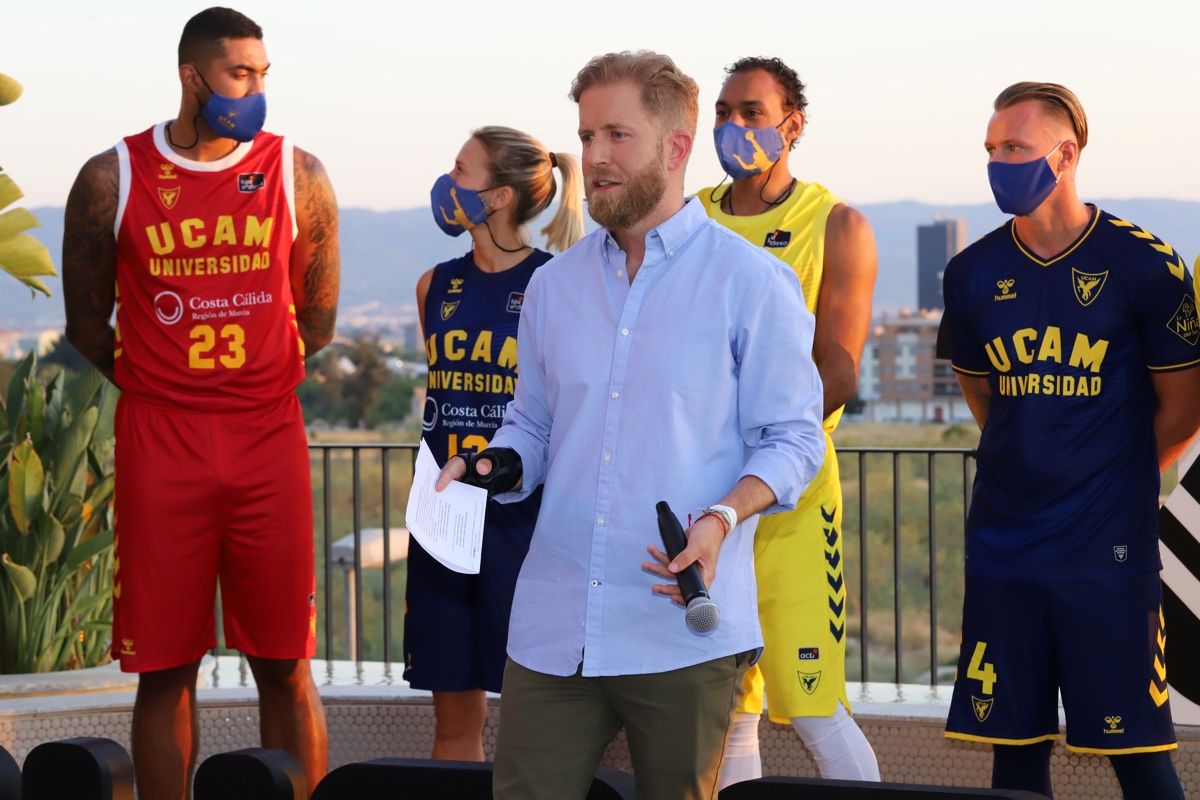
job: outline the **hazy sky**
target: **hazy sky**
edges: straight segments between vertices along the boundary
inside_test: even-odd
[[[794,171],[858,203],[911,199],[940,203],[989,201],[982,138],[994,95],[1015,80],[1054,80],[1075,89],[1089,114],[1091,132],[1079,179],[1084,196],[1200,198],[1200,64],[1192,50],[1200,30],[1200,1],[1040,2],[964,0],[723,2],[470,0],[371,0],[240,0],[236,7],[263,25],[270,60],[268,130],[286,134],[325,163],[343,206],[389,209],[425,205],[432,180],[451,167],[454,155],[473,127],[500,123],[527,130],[554,149],[578,152],[575,107],[566,96],[571,78],[592,54],[645,47],[668,53],[701,84],[700,132],[689,172],[689,189],[720,180],[709,129],[724,65],[747,54],[778,55],[797,69],[809,87],[809,129],[794,158]],[[144,0],[5,0],[0,15],[0,69],[25,84],[25,97],[0,111],[0,162],[26,190],[28,205],[61,205],[82,161],[124,136],[177,113],[179,93],[175,50],[183,22],[204,5]]]

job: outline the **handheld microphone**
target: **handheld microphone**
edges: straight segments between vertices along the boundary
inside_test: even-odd
[[[686,605],[685,620],[688,629],[695,633],[700,634],[710,633],[718,627],[720,614],[719,608],[712,600],[704,584],[697,564],[693,563],[675,575]],[[678,519],[665,501],[660,501],[656,505],[660,535],[669,558],[673,559],[686,547],[687,543],[684,531]]]

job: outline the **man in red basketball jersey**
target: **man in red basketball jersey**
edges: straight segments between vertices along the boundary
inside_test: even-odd
[[[333,337],[339,270],[336,202],[320,161],[262,128],[265,115],[264,81],[268,67],[260,26],[232,9],[209,8],[187,22],[179,44],[180,109],[177,117],[128,138],[84,164],[66,207],[63,265],[68,340],[122,389],[116,420],[116,554],[112,651],[124,670],[140,673],[131,738],[141,800],[186,798],[197,751],[195,688],[199,660],[215,643],[214,598],[220,578],[225,643],[246,654],[258,685],[263,746],[286,749],[302,762],[312,789],[326,770],[325,720],[308,662],[315,652],[316,618],[310,477],[305,432],[295,388],[304,377],[304,360]]]

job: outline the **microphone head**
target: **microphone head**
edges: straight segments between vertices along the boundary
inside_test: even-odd
[[[720,616],[719,607],[708,596],[698,596],[686,605],[685,620],[688,629],[697,634],[707,634],[716,629],[719,623]]]

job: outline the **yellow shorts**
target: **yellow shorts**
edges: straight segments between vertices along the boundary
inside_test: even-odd
[[[769,719],[787,724],[793,716],[831,716],[840,702],[850,711],[845,679],[846,591],[843,574],[842,507],[840,476],[832,441],[826,433],[826,456],[824,465],[793,511],[762,517],[755,533],[755,557],[760,619],[765,647],[761,660],[744,676],[738,711],[760,715],[764,706],[764,681]]]

